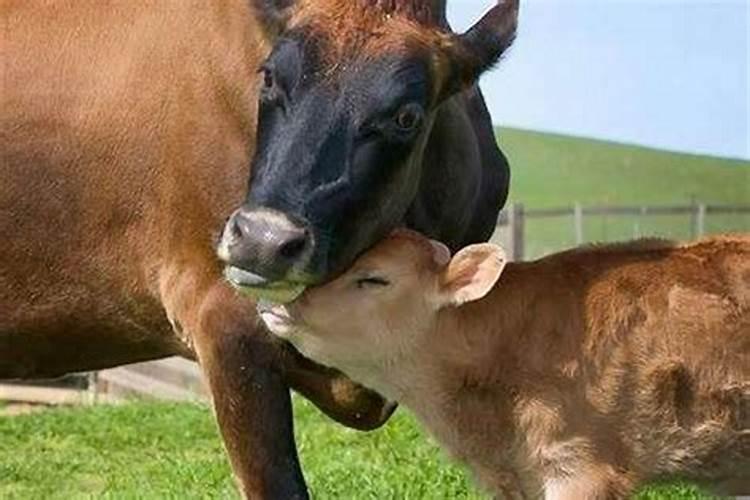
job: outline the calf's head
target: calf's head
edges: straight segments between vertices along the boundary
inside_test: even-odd
[[[506,262],[505,254],[500,247],[490,244],[473,245],[461,250],[452,258],[444,245],[407,230],[399,230],[360,257],[344,274],[325,285],[309,288],[297,301],[284,305],[259,304],[259,310],[262,318],[273,333],[291,342],[305,355],[323,364],[340,369],[356,378],[358,374],[409,358],[411,353],[441,339],[430,337],[440,310],[478,300],[486,296],[500,277]]]
[[[219,256],[226,262],[228,279],[241,289],[292,291],[288,299],[309,285],[319,283],[349,265],[356,256],[400,225],[416,194],[421,175],[422,155],[438,107],[448,98],[474,84],[481,74],[495,63],[514,40],[518,14],[518,0],[502,0],[465,34],[452,34],[445,21],[445,0],[255,0],[255,5],[277,34],[273,48],[260,70],[261,85],[256,147],[247,199],[228,221],[219,248]]]

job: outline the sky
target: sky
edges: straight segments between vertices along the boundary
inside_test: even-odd
[[[750,160],[750,0],[522,0],[518,39],[498,68],[483,78],[482,86],[495,122],[500,125],[600,138],[673,150]],[[463,31],[476,21],[496,0],[448,0],[450,21],[456,31]]]

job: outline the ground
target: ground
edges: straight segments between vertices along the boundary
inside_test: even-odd
[[[237,496],[210,410],[206,405],[135,402],[123,405],[54,409],[19,416],[0,416],[0,498],[30,500],[39,499],[128,498],[233,499]],[[371,433],[350,431],[332,423],[305,401],[295,399],[297,435],[301,457],[315,499],[382,500],[487,499],[471,483],[462,469],[449,463],[431,440],[425,437],[407,413],[400,410],[383,430]],[[667,499],[683,500],[706,499],[690,487],[678,487],[646,490],[639,498],[646,500]]]

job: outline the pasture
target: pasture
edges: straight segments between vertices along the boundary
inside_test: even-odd
[[[561,208],[570,207],[577,202],[584,206],[641,206],[690,205],[697,202],[709,204],[732,205],[750,204],[750,162],[691,155],[581,138],[503,128],[498,130],[499,142],[510,160],[512,176],[509,203],[520,202],[528,209]],[[642,236],[657,236],[683,240],[691,238],[692,222],[690,216],[604,217],[586,217],[583,228],[584,242],[627,240]],[[526,223],[527,259],[574,246],[573,218],[529,219]],[[750,231],[750,215],[711,215],[706,218],[705,229],[707,233]]]
[[[209,407],[201,405],[136,402],[124,405],[55,409],[29,415],[7,417],[0,406],[0,498],[16,499],[57,498],[237,498],[235,489]],[[652,204],[685,203],[694,198],[709,203],[750,203],[750,163],[677,154],[582,139],[503,129],[499,139],[513,166],[512,199],[532,208],[566,206],[576,201],[588,204]],[[451,464],[405,412],[399,411],[383,430],[365,435],[332,424],[308,403],[295,398],[296,430],[303,466],[315,499],[486,499],[474,486],[462,469]],[[540,221],[528,228],[530,241],[539,240],[538,249],[565,247],[569,228],[561,228],[557,222]],[[707,499],[688,485],[646,489],[638,499]],[[612,225],[592,223],[586,234],[591,239],[618,236]],[[727,228],[750,230],[748,219],[726,221]],[[664,220],[652,230],[668,234],[674,230],[674,221]],[[708,226],[709,231],[723,228]]]
[[[120,406],[52,410],[30,415],[0,418],[0,499],[161,498],[237,498],[210,409],[206,405],[133,402]],[[472,486],[463,470],[451,464],[405,412],[399,411],[383,430],[366,434],[344,429],[330,422],[308,403],[295,397],[296,432],[303,464],[314,498],[347,500],[456,499],[466,500],[487,498]],[[644,500],[668,499],[691,500],[706,498],[690,486],[648,488],[637,497]]]
[[[499,142],[511,165],[512,177],[509,202],[520,201],[530,208],[546,208],[570,205],[574,201],[586,204],[660,204],[689,203],[693,198],[708,203],[750,203],[750,161],[726,159],[677,153],[603,141],[507,128],[500,128],[498,132]]]

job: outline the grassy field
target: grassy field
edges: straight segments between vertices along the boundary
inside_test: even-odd
[[[674,153],[601,141],[502,128],[498,133],[500,145],[510,160],[512,170],[511,201],[523,203],[528,209],[569,207],[578,202],[584,205],[689,205],[694,201],[712,204],[750,204],[750,162]],[[587,218],[584,227],[585,241],[615,241],[641,236],[659,236],[683,240],[691,237],[691,219],[687,216],[668,216],[664,217],[608,217]],[[534,257],[575,245],[572,217],[542,220],[527,220],[526,230],[528,257]],[[750,231],[750,216],[717,216],[706,217],[706,232],[711,233],[734,231]]]
[[[11,500],[109,498],[182,499],[237,498],[209,407],[193,404],[140,403],[119,406],[52,410],[30,415],[0,418],[0,498]],[[447,462],[432,442],[424,436],[409,416],[400,410],[383,430],[366,434],[344,429],[328,421],[306,402],[296,399],[295,407],[299,449],[314,499],[391,500],[486,499],[471,484],[463,470]],[[689,487],[647,489],[637,497],[644,500],[668,499],[681,500],[708,498]]]
[[[536,208],[566,206],[576,201],[586,204],[663,204],[688,203],[694,198],[707,203],[750,203],[750,162],[676,153],[589,139],[504,128],[498,131],[499,144],[511,163],[512,172],[511,201],[523,201],[527,206]]]

